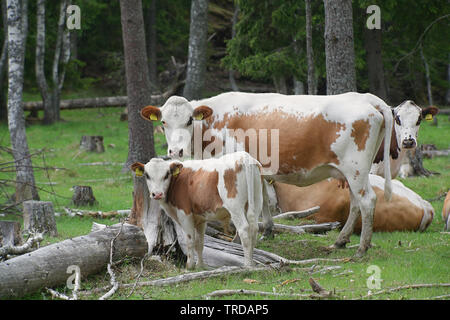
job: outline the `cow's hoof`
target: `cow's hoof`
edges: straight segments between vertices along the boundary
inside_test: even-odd
[[[367,250],[364,250],[358,249],[354,256],[354,258],[363,258],[365,255]]]

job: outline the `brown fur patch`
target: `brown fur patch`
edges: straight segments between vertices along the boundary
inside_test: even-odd
[[[366,142],[369,136],[370,132],[370,124],[368,120],[358,120],[352,123],[352,129],[351,136],[354,140],[356,145],[357,145],[358,151],[362,151],[365,150]]]
[[[214,121],[214,117],[209,118],[207,122],[209,126],[219,130],[223,128],[234,129],[241,129],[245,131],[248,129],[254,129],[259,140],[259,130],[267,129],[268,155],[270,158],[272,149],[271,142],[271,129],[279,129],[279,170],[278,174],[285,174],[294,172],[303,169],[310,170],[320,165],[330,163],[340,164],[337,156],[331,149],[331,145],[335,142],[340,135],[338,131],[345,130],[345,124],[336,122],[328,121],[321,115],[302,118],[277,110],[271,113],[264,113],[253,115],[235,114],[231,115],[226,113],[221,121]],[[245,150],[249,153],[249,143],[247,138],[245,142]],[[256,155],[251,155],[259,160],[259,153]],[[264,167],[270,167],[270,164],[263,164]]]
[[[140,114],[142,118],[148,121],[152,121],[150,118],[150,117],[153,113],[156,117],[158,121],[159,120],[161,119],[161,112],[159,108],[154,106],[147,106],[141,110]]]
[[[168,202],[177,208],[182,210],[187,214],[200,214],[206,212],[215,212],[217,209],[222,207],[223,203],[218,192],[218,171],[209,172],[201,169],[194,171],[189,168],[183,168],[176,178],[172,177],[167,197]]]

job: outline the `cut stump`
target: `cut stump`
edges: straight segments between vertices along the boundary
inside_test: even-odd
[[[87,151],[99,153],[103,153],[105,150],[103,142],[103,136],[82,136],[80,143],[80,149],[86,150]]]
[[[94,196],[92,188],[89,186],[75,186],[73,187],[74,193],[72,199],[72,203],[76,206],[84,206],[89,205],[91,206],[97,203],[97,202]]]
[[[55,219],[53,206],[52,202],[30,200],[23,202],[23,208],[24,230],[31,232],[37,232],[44,233],[53,237],[58,236]]]
[[[12,245],[10,246],[20,245],[22,242],[22,238],[20,233],[21,225],[19,222],[15,221],[0,221],[0,247],[5,246]]]

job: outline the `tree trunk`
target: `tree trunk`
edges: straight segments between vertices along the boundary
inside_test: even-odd
[[[65,284],[70,276],[67,272],[68,266],[78,266],[83,278],[105,269],[110,257],[111,241],[118,233],[121,225],[115,225],[90,234],[70,239],[43,247],[28,254],[22,255],[0,263],[0,298],[19,297],[32,293],[44,287],[52,287]],[[147,246],[144,235],[135,225],[124,224],[120,233],[114,242],[113,259],[116,261],[125,257],[143,257],[146,252]]]
[[[148,63],[149,69],[149,75],[150,83],[153,89],[154,90],[158,90],[159,86],[158,82],[157,65],[157,50],[156,15],[156,10],[157,0],[150,0],[150,6],[147,12],[146,11],[147,17],[147,41],[147,53],[149,61]]]
[[[44,107],[44,122],[49,124],[53,122],[52,119],[54,119],[53,113],[53,109],[51,104],[49,87],[47,83],[44,70],[45,52],[45,40],[46,36],[45,21],[45,0],[37,0],[37,18],[36,50],[35,65],[35,70],[37,82],[38,87],[42,98],[42,102]]]
[[[80,149],[83,149],[90,152],[102,153],[106,151],[105,150],[103,142],[103,136],[82,136],[80,143]]]
[[[189,100],[198,99],[202,98],[202,91],[204,84],[206,71],[207,51],[208,12],[208,0],[192,0],[191,11],[191,15],[188,57],[186,83],[183,93],[184,97]]]
[[[344,0],[340,1],[334,0],[324,0],[325,8],[325,46],[326,60],[327,82],[327,94],[330,95],[353,91],[356,91],[356,80],[355,61],[353,31],[352,4],[351,0]]]
[[[420,48],[420,52],[421,58],[424,64],[425,70],[426,79],[427,87],[427,93],[429,106],[432,106],[433,104],[433,100],[431,82],[431,78],[430,74],[429,65],[427,61],[423,52],[423,48],[421,44]]]
[[[231,39],[233,39],[235,37],[236,33],[236,22],[237,24],[240,9],[238,4],[235,4],[234,13],[232,19],[232,32]],[[235,80],[234,74],[234,70],[230,68],[229,73],[229,78],[230,84],[232,91],[239,91],[239,89]]]
[[[144,26],[141,0],[121,0],[120,4],[126,75],[127,81],[129,141],[129,148],[128,157],[124,169],[129,170],[129,166],[137,161],[145,163],[156,155],[154,148],[153,129],[152,123],[141,118],[140,109],[151,101],[150,83],[148,73]],[[131,223],[142,226],[147,239],[149,254],[157,244],[160,233],[170,232],[174,229],[167,222],[163,227],[159,224],[161,212],[158,202],[150,200],[147,184],[144,178],[134,177],[133,205],[129,219]]]
[[[450,52],[448,56],[449,61],[447,65],[447,76],[448,86],[449,86],[447,90],[446,97],[446,104],[449,105],[450,105]]]
[[[316,88],[315,72],[314,61],[314,57],[312,39],[312,19],[311,0],[305,0],[306,18],[306,49],[307,53],[308,75],[308,95],[315,95],[317,91]]]
[[[364,26],[364,39],[365,49],[367,53],[366,61],[368,68],[369,88],[369,92],[379,97],[386,102],[387,99],[387,89],[385,81],[384,70],[382,58],[382,29],[373,29],[371,30]]]
[[[53,206],[52,202],[38,201],[31,200],[23,202],[23,212],[24,230],[31,232],[36,232],[45,233],[50,236],[54,237],[58,236],[55,219]]]
[[[8,28],[8,105],[8,124],[16,169],[16,202],[20,202],[31,199],[40,200],[35,185],[34,175],[26,135],[24,113],[22,108],[22,104],[24,73],[25,42],[26,32],[23,28],[25,24],[24,8],[25,10],[27,0],[22,0],[22,7],[19,0],[8,0],[7,4]]]
[[[0,59],[0,120],[7,119],[6,92],[6,86],[4,85],[5,75],[5,71],[7,67],[7,58],[8,52],[7,50],[8,36],[7,19],[6,6],[6,0],[1,1],[1,10],[2,20],[4,35],[4,39],[1,52]]]

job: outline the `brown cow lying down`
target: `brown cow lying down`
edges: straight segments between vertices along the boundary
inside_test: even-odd
[[[446,231],[450,231],[450,190],[449,190],[444,201],[444,205],[442,211],[442,217],[445,225],[445,229]]]
[[[385,201],[384,194],[384,178],[374,175],[369,175],[370,182],[376,194],[377,198],[374,217],[373,230],[378,232],[407,231],[423,231],[431,224],[434,214],[434,210],[430,203],[424,200],[417,194],[403,185],[399,180],[392,180],[392,198],[390,202]],[[282,212],[305,210],[315,206],[320,206],[320,211],[309,217],[317,223],[333,222],[337,221],[344,225],[348,217],[350,202],[349,190],[340,188],[338,179],[328,179],[307,187],[298,187],[276,182],[273,185],[276,191],[277,205]],[[361,232],[361,217],[359,217],[355,229],[356,234]],[[273,196],[274,192],[270,192],[271,198],[271,208],[274,202]]]

